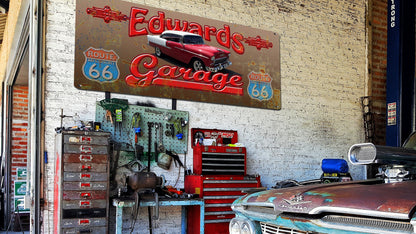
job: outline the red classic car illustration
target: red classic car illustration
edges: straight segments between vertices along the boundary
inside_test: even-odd
[[[168,30],[170,31],[165,31],[160,35],[147,35],[149,45],[155,48],[155,54],[159,57],[165,55],[173,58],[179,61],[190,65],[195,71],[202,70],[216,72],[221,70],[231,65],[229,60],[230,52],[216,47],[205,44],[203,38],[199,35],[182,31],[176,31]]]

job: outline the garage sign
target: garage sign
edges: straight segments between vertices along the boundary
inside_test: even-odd
[[[125,1],[77,0],[76,7],[75,75],[74,84],[76,88],[84,90],[103,91],[127,94],[242,106],[271,109],[281,109],[280,92],[281,87],[279,37],[277,33],[219,21],[142,5],[134,5]]]

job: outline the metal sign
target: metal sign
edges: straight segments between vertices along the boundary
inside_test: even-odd
[[[75,69],[74,84],[77,89],[100,91],[213,103],[271,109],[281,109],[281,97],[279,35],[275,32],[260,30],[248,27],[142,5],[134,5],[125,1],[77,0],[76,5]]]
[[[388,0],[387,19],[388,24],[387,39],[387,62],[386,85],[387,122],[386,127],[386,145],[391,146],[400,147],[408,136],[414,131],[415,109],[415,94],[414,90],[415,84],[415,1]]]

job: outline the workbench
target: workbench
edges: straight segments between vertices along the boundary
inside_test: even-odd
[[[159,207],[162,206],[182,206],[181,219],[181,233],[186,234],[187,221],[187,217],[186,206],[191,206],[200,205],[200,225],[200,234],[204,234],[204,218],[205,214],[204,213],[205,207],[203,199],[190,199],[168,198],[159,198],[158,203]],[[113,204],[116,208],[116,234],[122,234],[122,222],[123,208],[128,207],[132,207],[135,205],[135,201],[131,200],[113,199]],[[156,200],[147,200],[145,199],[140,201],[140,207],[156,207]]]

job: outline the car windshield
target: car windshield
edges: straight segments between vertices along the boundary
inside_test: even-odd
[[[414,133],[411,133],[409,137],[406,140],[403,145],[404,149],[405,148],[416,150],[416,132],[412,132]]]
[[[184,35],[183,42],[185,44],[204,44],[204,42],[202,38],[203,37],[197,36],[186,35],[185,37]]]

